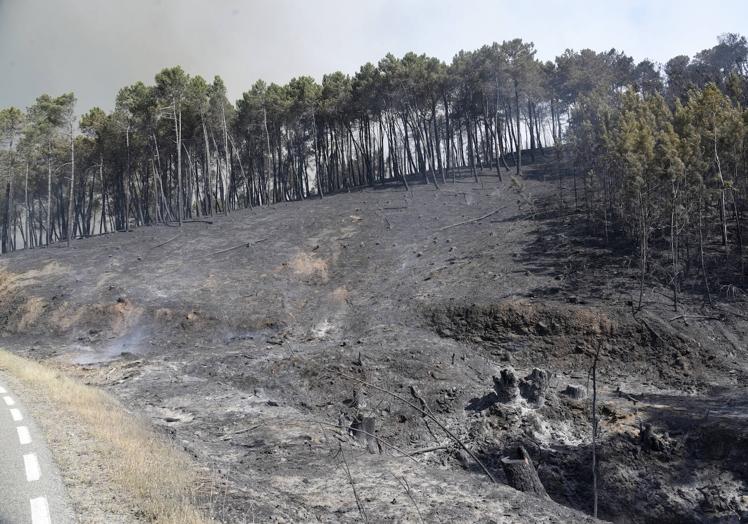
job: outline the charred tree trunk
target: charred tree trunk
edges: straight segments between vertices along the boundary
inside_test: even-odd
[[[73,130],[73,126],[71,123],[70,130],[70,143],[71,165],[71,175],[69,191],[68,211],[67,220],[67,229],[66,233],[67,247],[71,246],[72,237],[74,233],[74,218],[73,214],[74,210],[74,195],[75,173],[75,140]]]
[[[10,215],[10,202],[11,186],[9,181],[6,185],[5,205],[3,222],[1,238],[0,253],[5,253],[9,252],[8,242],[9,238],[9,234],[8,233],[9,229]]]
[[[522,146],[521,135],[520,108],[518,83],[515,79],[514,86],[516,114],[516,173],[518,177],[521,173],[522,162],[521,157],[522,152],[521,150]]]
[[[535,468],[527,452],[523,446],[519,446],[516,450],[515,455],[504,457],[501,460],[502,467],[506,476],[508,484],[515,489],[527,493],[543,498],[549,497],[538,476]]]

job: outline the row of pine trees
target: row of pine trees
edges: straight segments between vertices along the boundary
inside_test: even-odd
[[[238,209],[326,195],[387,182],[445,184],[461,170],[474,176],[479,169],[520,172],[523,161],[551,146],[573,190],[573,201],[561,194],[562,205],[569,205],[606,238],[619,233],[637,250],[643,275],[659,271],[672,285],[675,301],[680,284],[697,277],[709,288],[708,266],[729,266],[743,274],[744,220],[747,184],[745,139],[748,126],[748,45],[741,35],[721,35],[717,45],[692,57],[678,56],[659,66],[647,60],[637,63],[623,52],[567,51],[552,61],[539,61],[533,44],[517,39],[458,53],[449,64],[425,55],[386,56],[376,64],[367,63],[352,77],[337,71],[317,81],[304,75],[282,85],[257,82],[232,105],[220,76],[209,82],[175,67],[160,71],[150,86],[139,81],[118,91],[111,113],[96,107],[77,117],[74,94],[42,95],[25,111],[13,107],[0,110],[0,189],[1,249],[2,253],[152,224],[176,224]],[[721,262],[714,260],[714,242],[721,246]],[[669,264],[652,254],[669,252]]]

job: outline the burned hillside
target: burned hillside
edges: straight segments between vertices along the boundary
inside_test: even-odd
[[[476,181],[469,173],[440,188],[414,182],[407,191],[400,184],[238,213],[180,228],[152,227],[74,243],[73,247],[21,252],[2,260],[2,325],[4,344],[23,354],[50,362],[113,393],[188,450],[205,471],[205,506],[219,520],[239,520],[248,512],[259,520],[357,520],[364,511],[370,519],[444,520],[579,521],[592,510],[590,367],[598,350],[597,388],[599,516],[617,521],[728,522],[746,515],[745,326],[740,299],[724,295],[705,308],[701,295],[684,295],[680,313],[673,313],[665,287],[650,281],[644,310],[632,314],[632,296],[638,290],[638,272],[603,247],[595,247],[562,226],[552,208],[556,185],[550,164],[540,162],[526,169],[521,189],[487,171]],[[519,445],[527,451],[549,498],[527,495],[508,487],[503,462]],[[507,372],[516,378],[518,394],[506,396],[498,385]]]

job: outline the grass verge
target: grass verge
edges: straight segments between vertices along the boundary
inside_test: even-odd
[[[113,397],[102,391],[65,376],[58,370],[0,349],[0,368],[47,400],[54,410],[66,415],[89,435],[103,453],[100,466],[106,476],[126,497],[136,512],[143,520],[167,524],[196,524],[210,522],[194,504],[197,479],[196,470],[186,454],[176,448],[164,437],[157,434],[143,421],[126,411]],[[55,421],[37,420],[43,427]],[[93,483],[99,479],[89,479]]]

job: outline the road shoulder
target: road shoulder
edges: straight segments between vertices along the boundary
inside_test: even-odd
[[[11,522],[39,524],[66,524],[74,522],[73,514],[67,493],[42,431],[38,427],[28,407],[25,395],[18,395],[17,383],[0,371],[0,468],[3,473],[0,477],[0,522]]]
[[[60,369],[20,357],[0,348],[0,370],[9,385],[29,408],[46,440],[70,499],[72,511],[80,522],[102,522],[122,524],[156,520],[167,523],[199,524],[207,521],[195,506],[197,483],[196,472],[185,453],[175,448],[168,438],[154,432],[144,420],[127,412],[121,404],[105,392],[65,376]]]

